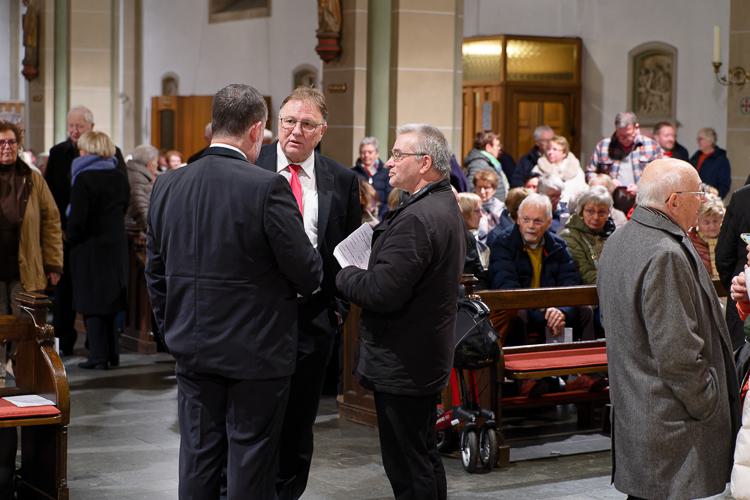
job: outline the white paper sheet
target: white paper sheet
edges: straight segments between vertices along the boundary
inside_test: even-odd
[[[342,268],[352,265],[362,269],[367,269],[370,256],[373,228],[369,223],[363,224],[335,247],[333,254]]]
[[[9,396],[1,398],[19,407],[27,407],[55,405],[54,402],[40,396],[32,394],[32,395]]]

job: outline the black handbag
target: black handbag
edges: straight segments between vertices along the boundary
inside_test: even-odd
[[[489,318],[489,309],[479,298],[460,298],[458,302],[455,335],[454,367],[458,369],[472,369],[481,368],[495,363],[499,357],[500,349],[497,343],[498,335]]]

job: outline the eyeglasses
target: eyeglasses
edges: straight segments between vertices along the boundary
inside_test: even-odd
[[[697,191],[681,191],[673,192],[672,194],[680,195],[681,194],[690,194],[698,196],[701,200],[705,200],[707,194],[701,187],[701,190]],[[669,201],[668,197],[666,201],[665,199],[665,203]]]
[[[290,117],[280,117],[280,122],[282,128],[289,131],[294,130],[297,124],[299,123],[303,132],[310,133],[315,131],[319,126],[323,125],[323,123],[317,123],[306,120],[298,120],[294,118]]]
[[[8,147],[12,147],[17,145],[17,141],[14,139],[8,139],[6,140],[0,140],[0,148],[8,146]]]
[[[582,211],[587,215],[592,216],[596,216],[594,215],[601,217],[608,216],[610,211],[606,210],[586,209]]]
[[[427,153],[419,152],[413,152],[411,153],[407,152],[403,152],[399,150],[391,150],[391,157],[395,162],[399,162],[403,159],[408,156],[425,156]]]
[[[535,226],[541,226],[545,224],[547,220],[541,219],[536,219],[538,218],[533,219],[528,217],[521,217],[519,220],[525,224],[532,224]]]

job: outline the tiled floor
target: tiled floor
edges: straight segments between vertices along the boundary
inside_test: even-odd
[[[179,437],[176,416],[176,393],[173,362],[164,354],[152,356],[124,354],[119,368],[104,372],[83,371],[77,367],[80,357],[65,358],[72,395],[72,414],[69,438],[68,476],[71,499],[176,499]],[[515,457],[552,456],[544,459],[514,461],[510,467],[483,474],[467,474],[456,458],[445,458],[450,499],[592,499],[625,498],[609,485],[610,461],[608,450],[569,456],[554,456],[562,452],[607,448],[606,440],[597,435],[580,435],[574,438],[556,437],[549,445],[538,449],[526,448],[514,450]],[[325,398],[316,427],[316,449],[309,485],[303,499],[370,499],[393,498],[381,464],[376,430],[336,419],[336,399]]]

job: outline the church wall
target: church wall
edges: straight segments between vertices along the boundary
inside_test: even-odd
[[[278,106],[293,88],[292,74],[294,69],[303,64],[317,68],[319,79],[322,72],[321,61],[315,52],[317,21],[316,1],[275,0],[271,1],[271,17],[208,24],[208,0],[143,0],[143,94],[144,100],[143,127],[143,141],[150,141],[150,99],[161,93],[161,76],[170,71],[179,77],[179,95],[211,95],[228,83],[247,83],[257,88],[261,93],[272,97],[271,114],[275,133]]]
[[[583,39],[582,140],[582,159],[588,161],[594,146],[600,138],[613,132],[614,114],[627,108],[628,51],[644,42],[659,41],[677,47],[677,80],[676,118],[682,126],[678,131],[679,140],[691,153],[696,149],[695,136],[700,127],[710,126],[716,129],[721,147],[725,147],[727,138],[727,94],[725,88],[716,83],[711,62],[714,25],[719,25],[722,33],[723,71],[727,66],[730,0],[715,0],[708,2],[697,0],[631,0],[624,2],[620,0],[529,0],[522,2],[514,0],[465,0],[464,21],[464,36],[504,34],[558,36],[577,36]]]
[[[0,0],[0,60],[3,63],[0,63],[0,100],[9,99],[11,95],[10,85],[12,70],[10,66],[11,43],[10,36],[10,0]]]

